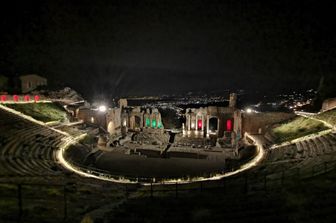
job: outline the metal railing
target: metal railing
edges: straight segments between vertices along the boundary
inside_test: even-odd
[[[270,193],[290,187],[301,185],[303,180],[319,175],[327,173],[332,170],[336,169],[336,161],[325,162],[303,168],[297,168],[287,169],[279,167],[278,171],[269,172],[263,170],[271,165],[267,165],[257,166],[258,170],[245,172],[228,178],[224,178],[220,180],[212,181],[204,181],[194,182],[187,184],[177,182],[173,184],[157,183],[149,182],[148,186],[143,186],[139,184],[113,184],[109,183],[110,187],[116,186],[124,195],[126,200],[131,193],[136,191],[140,197],[171,196],[179,197],[186,193],[203,193],[209,191],[215,191],[232,196],[255,193]],[[12,188],[12,193],[5,193],[2,190],[2,201],[7,199],[15,201],[17,209],[15,216],[20,220],[25,217],[25,205],[36,202],[40,202],[41,199],[47,200],[49,199],[54,201],[54,196],[42,195],[51,188],[56,188],[61,192],[56,200],[58,204],[64,204],[55,206],[59,213],[63,213],[62,216],[57,216],[59,220],[66,220],[69,216],[68,206],[74,201],[68,197],[74,196],[69,188],[81,187],[81,183],[76,181],[74,185],[64,183],[62,184],[51,183],[49,184],[0,182],[0,189],[4,184],[6,188]],[[107,182],[99,181],[94,181],[94,185],[102,185]],[[99,172],[91,169],[90,171],[94,171],[98,174],[104,174],[109,175],[106,171],[102,173],[100,169]],[[92,190],[97,190],[96,187],[92,187]],[[33,194],[29,197],[25,196],[28,194]],[[110,174],[110,177],[117,177]],[[38,193],[37,197],[34,193]]]

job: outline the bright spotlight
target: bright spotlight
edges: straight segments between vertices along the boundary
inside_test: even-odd
[[[251,108],[247,108],[246,111],[248,113],[252,113],[252,109]]]
[[[98,107],[98,110],[101,112],[105,112],[107,109],[105,105],[102,105]]]

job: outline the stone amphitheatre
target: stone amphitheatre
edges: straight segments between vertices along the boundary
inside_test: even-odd
[[[160,222],[190,220],[197,222],[218,222],[224,217],[235,222],[280,220],[294,222],[321,220],[330,223],[335,217],[335,184],[336,156],[335,107],[319,113],[247,113],[235,107],[236,95],[232,94],[226,107],[185,108],[181,127],[167,129],[168,123],[160,109],[129,106],[126,100],[120,100],[118,106],[107,108],[89,106],[41,97],[39,101],[21,102],[9,100],[0,104],[0,143],[1,160],[0,165],[1,219],[5,222],[134,222]],[[150,211],[158,214],[149,215]]]

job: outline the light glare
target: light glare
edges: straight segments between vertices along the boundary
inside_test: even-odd
[[[102,106],[99,106],[98,110],[101,112],[105,112],[107,109],[105,105],[100,105]]]

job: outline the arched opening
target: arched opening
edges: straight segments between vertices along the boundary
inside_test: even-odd
[[[202,124],[202,119],[198,119],[197,124],[197,128],[198,130],[202,130],[202,128],[203,122]]]
[[[115,126],[113,121],[110,121],[108,125],[107,129],[110,135],[113,135],[115,132]]]
[[[146,127],[150,127],[150,120],[147,116],[145,120],[145,125]]]
[[[152,128],[156,128],[157,123],[155,118],[154,120],[153,118],[152,123]]]
[[[138,116],[133,117],[135,118],[135,128],[140,128],[141,126],[141,118]]]
[[[209,119],[209,130],[212,131],[217,131],[218,129],[218,118],[214,117],[213,117]]]
[[[226,131],[232,131],[232,120],[230,119],[229,118],[226,122]]]

